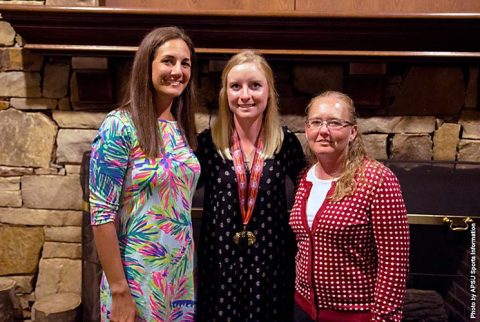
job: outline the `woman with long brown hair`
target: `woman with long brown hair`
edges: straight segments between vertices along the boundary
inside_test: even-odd
[[[121,106],[107,115],[92,146],[90,169],[90,189],[91,223],[99,256],[104,272],[101,284],[101,321],[130,322],[137,321],[192,321],[194,312],[193,254],[193,238],[190,212],[192,198],[200,172],[200,167],[192,149],[196,147],[196,141],[192,110],[195,106],[194,84],[191,75],[195,62],[195,52],[191,40],[180,28],[166,27],[153,30],[143,39],[135,56],[125,100]]]

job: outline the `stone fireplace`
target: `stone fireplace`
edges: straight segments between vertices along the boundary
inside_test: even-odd
[[[15,313],[18,320],[31,320],[32,304],[53,294],[82,294],[82,259],[90,258],[82,244],[82,221],[85,228],[80,177],[82,158],[106,113],[115,107],[122,94],[135,48],[145,32],[157,25],[181,25],[191,35],[198,48],[198,69],[195,75],[201,107],[196,116],[198,131],[207,128],[215,116],[221,70],[229,56],[240,48],[256,48],[266,55],[274,70],[283,123],[296,133],[305,146],[303,111],[310,97],[326,89],[342,90],[352,96],[360,113],[359,123],[370,154],[393,168],[403,184],[412,234],[412,264],[406,307],[418,318],[425,307],[431,306],[439,321],[468,321],[472,312],[472,297],[479,294],[472,282],[479,272],[472,272],[477,263],[478,243],[474,230],[479,221],[480,207],[477,202],[480,165],[480,126],[479,87],[480,47],[477,40],[480,30],[480,18],[474,15],[431,17],[427,15],[355,17],[315,15],[311,13],[271,14],[206,13],[186,12],[65,8],[43,6],[43,1],[21,1],[38,5],[24,6],[7,6],[0,3],[0,124],[0,277],[16,281],[15,294],[19,301]],[[419,188],[431,184],[437,187],[447,187],[445,192],[428,190],[417,196]],[[83,266],[83,274],[96,274]],[[195,209],[194,216],[199,221],[199,212]],[[422,208],[427,203],[435,208]]]

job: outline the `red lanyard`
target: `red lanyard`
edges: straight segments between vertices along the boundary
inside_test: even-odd
[[[256,144],[254,157],[249,181],[247,179],[243,153],[240,145],[240,141],[236,130],[234,130],[233,137],[233,145],[231,149],[235,172],[238,183],[239,199],[242,218],[244,227],[248,224],[252,215],[258,193],[259,183],[263,168],[264,161],[261,154],[263,146],[263,141],[261,137],[262,131],[260,131]],[[246,202],[248,195],[248,203]]]

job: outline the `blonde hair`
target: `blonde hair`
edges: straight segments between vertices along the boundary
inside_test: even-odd
[[[251,50],[244,50],[230,58],[223,70],[221,78],[221,89],[219,93],[219,111],[215,122],[212,127],[212,138],[217,150],[222,157],[231,160],[230,147],[232,144],[232,137],[234,125],[233,116],[228,104],[227,91],[228,87],[227,80],[228,75],[232,68],[238,65],[249,63],[253,63],[263,72],[268,84],[269,90],[267,107],[264,112],[263,125],[263,154],[264,158],[271,158],[274,154],[279,152],[281,148],[283,140],[283,132],[280,125],[280,117],[277,94],[275,89],[273,71],[265,59],[260,55]]]
[[[331,197],[331,201],[339,201],[346,196],[353,194],[356,188],[356,181],[354,180],[356,175],[362,176],[364,161],[368,156],[366,152],[361,134],[358,132],[354,139],[350,142],[348,147],[347,156],[344,161],[343,172],[336,184],[334,192]],[[334,97],[346,105],[349,116],[348,121],[356,125],[357,123],[357,116],[353,100],[346,94],[336,91],[326,91],[311,99],[305,110],[307,116],[309,110],[319,99],[327,97]]]

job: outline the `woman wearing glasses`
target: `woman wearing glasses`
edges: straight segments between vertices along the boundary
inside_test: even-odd
[[[295,296],[295,321],[361,322],[366,321],[401,321],[409,252],[409,230],[404,202],[397,178],[388,168],[367,156],[356,123],[355,108],[351,99],[343,93],[327,91],[312,99],[306,110],[307,116],[305,131],[309,146],[317,162],[308,170],[300,181],[290,219],[290,224],[296,236],[297,244]]]

